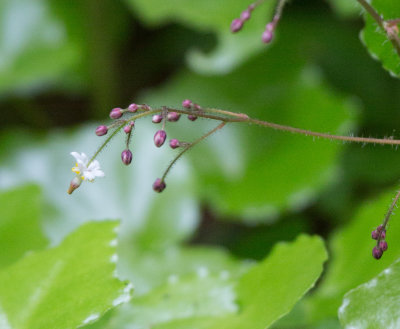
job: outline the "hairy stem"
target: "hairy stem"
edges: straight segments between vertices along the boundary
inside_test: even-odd
[[[174,159],[169,165],[163,175],[160,181],[164,181],[167,175],[173,166],[182,156],[185,153],[191,148],[193,147],[214,133],[218,130],[223,128],[225,126],[226,122],[222,122],[216,127],[205,134],[193,142],[189,144],[187,144],[184,148]]]
[[[382,232],[387,229],[386,228],[390,218],[393,213],[393,211],[400,197],[400,190],[399,190],[396,195],[391,204],[387,213],[386,214],[382,224],[382,229],[379,234],[379,238],[377,240],[377,247],[379,247],[379,244],[382,239]]]

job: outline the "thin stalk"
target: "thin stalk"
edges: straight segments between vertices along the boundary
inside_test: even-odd
[[[384,220],[382,224],[382,229],[380,232],[379,237],[377,241],[377,247],[379,247],[379,244],[382,239],[382,232],[387,229],[386,228],[390,218],[393,213],[393,211],[400,197],[400,190],[399,190],[396,195],[391,204],[388,211],[385,216]]]
[[[89,166],[91,162],[95,159],[104,148],[111,140],[122,128],[125,124],[126,123],[123,123],[113,131],[98,149],[95,153],[91,158],[88,163],[87,166]]]
[[[179,153],[169,165],[163,175],[160,181],[164,181],[167,175],[172,168],[175,163],[181,158],[183,154],[187,152],[188,150],[196,145],[214,133],[218,130],[223,128],[227,122],[223,122],[213,129],[193,142],[185,146],[183,150]]]

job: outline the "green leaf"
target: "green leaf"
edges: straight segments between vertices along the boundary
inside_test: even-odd
[[[24,89],[53,80],[72,68],[79,58],[79,51],[66,34],[64,23],[55,16],[46,0],[5,0],[0,3],[0,24],[2,28],[0,32],[0,93],[6,92],[16,89]]]
[[[379,27],[376,21],[372,18],[370,14],[365,13],[365,18],[366,24],[361,34],[361,37],[372,57],[380,60],[384,68],[389,71],[392,75],[397,76],[400,74],[400,57],[395,50],[392,44],[388,39],[384,30]],[[370,2],[377,12],[382,16],[384,20],[396,19],[400,17],[400,1],[374,0],[370,1]]]
[[[330,0],[328,1],[333,10],[340,16],[346,18],[353,18],[358,16],[360,12],[361,9],[359,4],[355,1],[341,0]]]
[[[70,235],[57,247],[29,255],[0,273],[0,317],[3,328],[29,329],[56,328],[73,328],[95,320],[108,309],[130,300],[131,284],[125,284],[115,277],[116,245],[116,230],[118,223],[113,221],[86,224]]]
[[[235,1],[223,0],[216,1],[210,0],[197,1],[177,0],[166,1],[160,0],[127,0],[127,3],[131,5],[136,15],[149,24],[154,25],[164,24],[170,22],[177,22],[205,32],[213,32],[217,35],[218,44],[215,50],[210,54],[206,54],[202,53],[198,50],[192,50],[189,54],[188,60],[192,67],[196,70],[203,73],[225,73],[230,71],[239,64],[242,63],[252,55],[261,51],[265,46],[261,41],[261,35],[265,28],[265,25],[272,14],[273,2],[267,2],[257,8],[252,14],[252,18],[245,25],[243,29],[240,33],[234,34],[230,31],[230,25],[233,19],[239,17],[241,12],[246,9],[251,2],[244,0]]]
[[[39,219],[41,214],[41,196],[39,188],[35,186],[25,186],[0,193],[0,269],[16,261],[29,251],[40,249],[47,245],[47,240],[42,231]]]
[[[332,253],[332,261],[329,265],[326,275],[315,295],[306,302],[311,309],[313,320],[319,320],[328,317],[336,317],[338,309],[346,292],[371,279],[388,266],[396,259],[400,257],[400,222],[396,216],[393,216],[387,234],[388,250],[380,260],[376,261],[372,256],[372,250],[375,241],[371,239],[371,231],[381,223],[385,211],[389,206],[395,192],[394,191],[383,195],[376,200],[374,199],[366,202],[357,212],[354,217],[348,225],[335,233],[330,242],[330,249]]]
[[[107,321],[90,328],[114,329],[120,328],[124,325],[139,328],[180,329],[189,328],[196,329],[231,328],[235,329],[256,328],[265,329],[289,311],[294,305],[315,283],[322,271],[322,266],[327,257],[323,242],[319,237],[311,237],[302,235],[294,243],[279,243],[265,260],[254,266],[238,279],[239,270],[234,271],[227,267],[221,267],[225,271],[217,272],[215,266],[198,268],[196,276],[187,272],[184,276],[176,275],[170,276],[167,283],[160,286],[148,294],[133,300],[130,304],[119,309]]]
[[[136,283],[136,295],[142,295],[147,293],[171,280],[171,277],[178,277],[190,275],[201,272],[214,273],[230,273],[230,276],[237,277],[241,275],[250,265],[246,262],[239,262],[232,257],[225,251],[217,248],[205,247],[181,247],[173,246],[163,250],[142,250],[134,245],[126,244],[121,246],[121,254],[122,258],[119,266],[124,268],[124,273],[129,273],[128,276],[131,281]]]
[[[352,290],[345,295],[343,302],[339,310],[339,318],[342,325],[346,328],[358,329],[377,328],[397,328],[400,321],[400,310],[398,306],[400,302],[400,263],[398,259],[397,261],[374,278]]]

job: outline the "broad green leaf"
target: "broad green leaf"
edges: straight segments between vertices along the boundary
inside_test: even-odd
[[[79,50],[66,33],[64,23],[52,12],[48,0],[3,0],[0,4],[0,45],[0,93],[8,92],[14,89],[26,89],[38,84],[42,84],[53,80],[74,67],[80,56]]]
[[[361,37],[372,57],[380,60],[384,68],[389,71],[392,75],[397,76],[400,74],[400,55],[395,50],[392,44],[388,39],[384,30],[380,28],[374,19],[367,13],[365,13],[365,18],[366,24],[361,34]],[[400,18],[400,1],[372,0],[370,3],[383,18],[385,20],[395,19]]]
[[[114,140],[98,158],[106,177],[98,179],[92,183],[85,182],[71,196],[66,193],[70,180],[75,176],[71,171],[75,159],[69,154],[72,150],[92,155],[104,139],[94,135],[95,124],[68,131],[58,131],[42,135],[15,133],[4,134],[0,139],[0,187],[8,187],[28,181],[41,185],[47,205],[44,220],[45,227],[53,241],[58,241],[67,233],[83,222],[91,219],[122,218],[121,238],[135,239],[137,248],[145,250],[149,248],[164,248],[191,235],[197,224],[198,206],[193,197],[194,184],[190,176],[190,169],[186,160],[179,162],[170,177],[175,183],[167,186],[169,193],[156,194],[152,189],[152,183],[160,175],[172,156],[172,152],[168,148],[158,149],[154,146],[152,137],[157,128],[150,122],[138,122],[132,142],[133,161],[129,168],[122,164],[120,155],[125,143],[123,133]]]
[[[220,317],[205,317],[171,322],[164,325],[154,327],[157,328],[170,329],[174,328],[179,329],[187,328],[200,329],[222,329],[226,328],[241,329],[249,328],[258,329],[268,328],[273,323],[292,309],[295,304],[315,283],[322,271],[322,266],[327,257],[323,242],[319,237],[311,237],[302,235],[294,243],[281,243],[277,245],[268,257],[240,278],[236,287],[237,301],[239,308],[237,313]]]
[[[93,321],[100,317],[104,312],[113,307],[130,300],[131,285],[121,282],[115,275],[116,249],[116,230],[118,223],[114,221],[103,222],[86,224],[70,235],[57,247],[28,255],[20,261],[0,272],[0,316],[2,328],[13,329],[73,328]]]
[[[399,327],[400,319],[400,311],[399,307],[400,299],[400,263],[398,259],[397,261],[371,280],[363,284],[352,290],[345,295],[341,306],[338,313],[340,321],[344,329],[378,329],[376,328],[394,329]]]
[[[332,177],[334,164],[340,144],[320,140],[316,142],[312,139],[245,124],[228,124],[225,128],[194,149],[189,155],[195,168],[196,184],[199,196],[212,204],[216,209],[225,214],[254,219],[265,218],[265,214],[274,215],[282,208],[302,206],[315,196],[315,191]],[[313,130],[335,133],[340,133],[349,118],[349,104],[329,90],[313,70],[301,70],[301,61],[294,59],[293,65],[286,71],[280,70],[276,61],[280,58],[287,56],[285,46],[277,46],[269,53],[271,57],[263,56],[223,77],[205,77],[195,74],[184,72],[168,83],[166,87],[146,95],[142,98],[145,102],[158,105],[180,106],[179,102],[186,98],[192,99],[202,105],[242,112],[256,118]],[[172,130],[171,137],[189,141],[199,137],[217,123],[202,124],[199,120],[190,125],[186,123],[181,130]]]
[[[232,257],[225,251],[217,248],[205,247],[180,247],[174,246],[161,250],[144,250],[132,245],[121,245],[121,254],[122,258],[119,264],[121,271],[127,275],[137,288],[135,291],[136,295],[143,295],[171,280],[171,278],[189,275],[196,273],[217,273],[223,276],[227,273],[234,277],[240,276],[248,267],[251,264],[247,262],[239,262]]]
[[[252,18],[245,25],[240,33],[233,34],[230,30],[230,25],[233,19],[239,17],[241,12],[246,9],[251,2],[244,0],[233,1],[225,0],[214,1],[212,0],[194,1],[186,0],[173,0],[169,1],[157,0],[126,0],[127,3],[131,5],[134,12],[139,18],[152,25],[158,25],[170,22],[177,22],[205,32],[213,32],[216,34],[218,43],[216,49],[210,54],[204,54],[195,49],[190,52],[188,58],[189,62],[194,69],[204,73],[224,73],[228,72],[254,54],[259,52],[266,47],[261,41],[261,35],[265,28],[266,23],[271,19],[273,6],[274,2],[266,2],[257,8],[252,14]]]
[[[353,18],[358,16],[360,12],[361,8],[356,0],[352,1],[346,0],[329,0],[328,2],[336,13],[341,16],[347,18]]]
[[[387,210],[395,192],[384,194],[376,200],[369,200],[363,205],[351,220],[348,225],[335,233],[330,242],[330,249],[332,253],[332,261],[329,265],[326,275],[315,295],[306,302],[312,312],[312,316],[315,320],[319,320],[329,316],[336,317],[338,309],[346,292],[371,279],[388,266],[396,259],[400,257],[400,222],[395,214],[391,220],[390,226],[387,232],[387,241],[389,246],[388,250],[379,261],[375,260],[372,256],[372,250],[375,241],[371,239],[371,231],[381,223],[385,212]]]
[[[160,286],[148,294],[133,300],[130,304],[115,311],[116,315],[112,314],[109,320],[91,328],[113,329],[122,328],[145,328],[182,329],[186,328],[199,329],[227,328],[240,329],[244,328],[262,329],[267,328],[274,322],[288,312],[294,305],[315,283],[322,271],[322,266],[327,257],[323,242],[319,237],[311,237],[303,235],[292,243],[279,243],[265,260],[251,268],[238,279],[237,275],[241,272],[235,272],[226,267],[224,271],[220,272],[215,271],[217,264],[212,267],[203,267],[198,269],[196,275],[173,275],[168,278],[168,283]]]
[[[34,186],[26,186],[7,191],[0,192],[0,269],[16,261],[29,251],[40,249],[47,245],[47,238],[43,235],[40,223],[41,209],[41,194],[38,187]]]
[[[220,274],[199,271],[198,273],[181,277],[177,276],[171,276],[169,282],[154,290],[150,293],[146,295],[132,300],[132,302],[124,305],[113,312],[110,318],[103,319],[99,322],[87,327],[91,329],[99,328],[104,329],[130,328],[144,329],[168,322],[172,320],[194,318],[208,316],[219,316],[229,314],[237,311],[238,307],[235,301],[236,295],[234,291],[234,287],[235,281],[229,276],[229,272],[223,272]]]

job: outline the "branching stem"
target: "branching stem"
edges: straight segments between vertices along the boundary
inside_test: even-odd
[[[185,153],[190,149],[220,129],[221,129],[225,126],[226,122],[222,122],[216,127],[205,134],[193,142],[186,145],[183,149],[174,159],[169,165],[165,171],[160,181],[164,181],[167,175],[173,166],[179,159]]]

